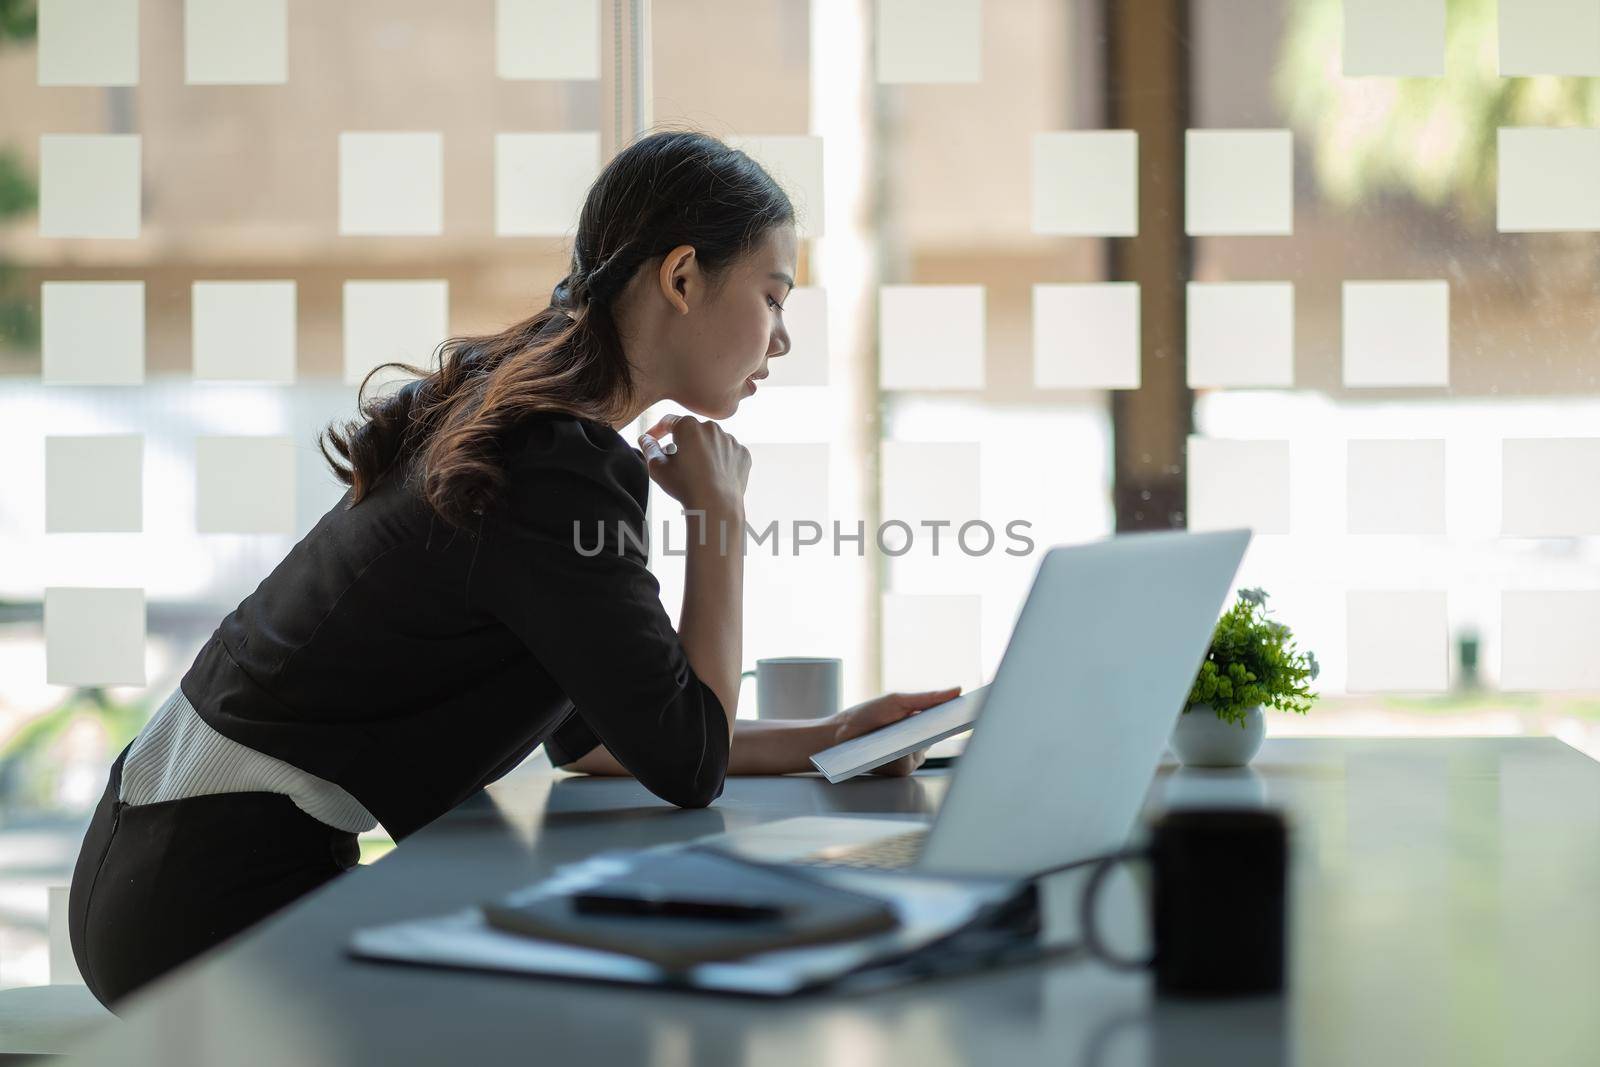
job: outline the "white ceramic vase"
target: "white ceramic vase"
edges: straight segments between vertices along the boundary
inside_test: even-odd
[[[1246,710],[1244,726],[1219,719],[1209,705],[1201,704],[1192,707],[1180,715],[1170,739],[1170,748],[1183,765],[1195,767],[1241,767],[1247,765],[1260,749],[1265,733],[1263,708],[1259,704]]]

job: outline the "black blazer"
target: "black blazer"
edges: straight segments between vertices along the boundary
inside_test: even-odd
[[[643,455],[610,426],[560,412],[527,417],[505,439],[507,475],[500,502],[472,532],[446,525],[400,477],[389,477],[352,509],[349,491],[214,631],[180,682],[200,718],[226,736],[337,784],[357,798],[399,840],[515,767],[542,741],[556,763],[569,762],[601,743],[654,794],[683,807],[705,806],[721,794],[728,758],[728,728],[721,702],[694,672],[659,598],[659,583],[647,567],[645,516],[649,479]],[[619,538],[619,521],[633,533]]]

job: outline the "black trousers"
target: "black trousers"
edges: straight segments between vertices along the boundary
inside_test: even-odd
[[[126,747],[111,767],[108,784],[89,825],[73,875],[69,899],[69,928],[75,960],[90,991],[112,1011],[129,993],[236,934],[359,863],[357,835],[328,826],[300,810],[287,795],[267,792],[228,793],[131,806],[117,799]]]

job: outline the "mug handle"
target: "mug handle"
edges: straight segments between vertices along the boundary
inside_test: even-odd
[[[740,675],[740,687],[742,688],[743,679],[752,678],[757,676],[757,671],[753,669],[742,671]],[[759,706],[757,709],[759,715]]]
[[[1095,924],[1095,908],[1100,890],[1107,876],[1121,862],[1133,859],[1150,860],[1150,852],[1147,848],[1126,851],[1106,856],[1096,862],[1083,889],[1080,901],[1079,925],[1084,946],[1091,955],[1112,968],[1127,971],[1147,970],[1155,961],[1155,949],[1142,959],[1119,956],[1109,950],[1102,940]]]

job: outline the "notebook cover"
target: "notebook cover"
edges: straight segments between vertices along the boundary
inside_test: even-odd
[[[972,727],[978,717],[989,687],[987,683],[941,704],[928,708],[873,731],[818,752],[810,757],[810,762],[831,783],[837,783],[874,769],[899,757],[927,747]]]
[[[770,950],[864,937],[893,928],[897,921],[893,907],[882,899],[820,883],[793,869],[755,863],[710,850],[688,849],[640,858],[630,872],[585,888],[586,893],[614,887],[647,885],[652,889],[691,896],[709,886],[719,893],[779,905],[787,914],[777,919],[735,922],[668,916],[629,916],[586,914],[574,910],[569,894],[553,895],[518,904],[498,900],[481,905],[484,918],[493,927],[545,940],[631,955],[670,970],[681,970],[699,963],[735,959]]]

